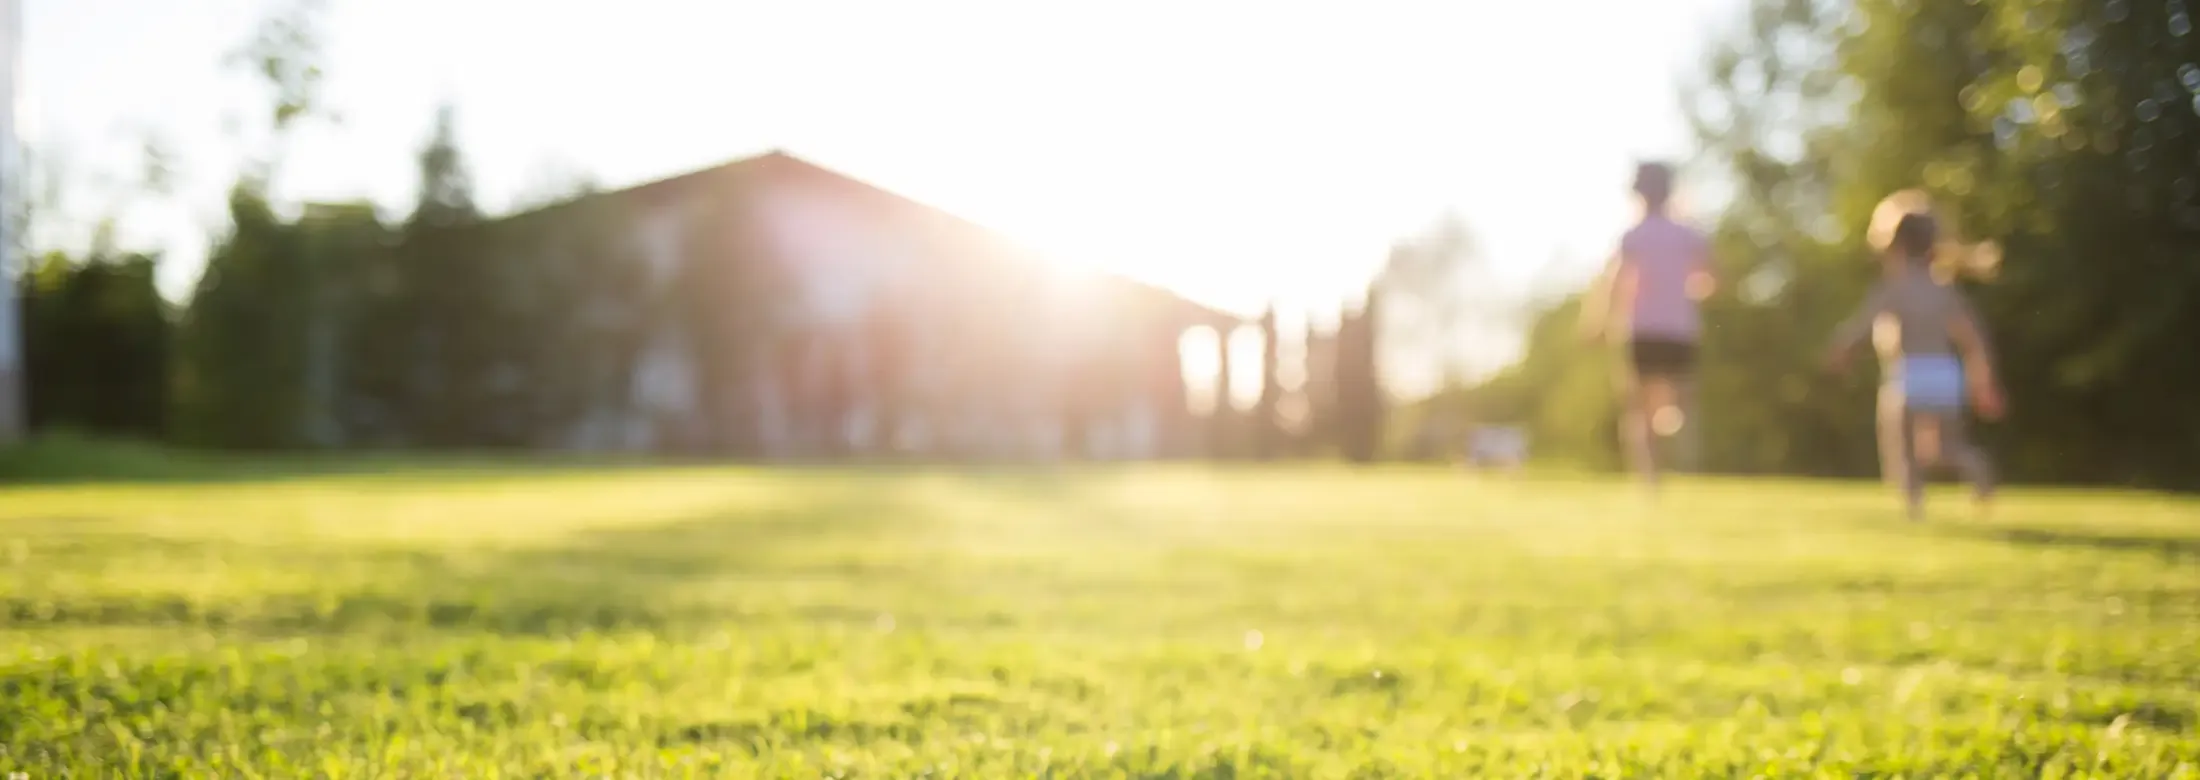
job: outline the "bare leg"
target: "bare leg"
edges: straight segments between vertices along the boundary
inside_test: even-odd
[[[1676,382],[1670,377],[1661,375],[1645,377],[1644,384],[1645,393],[1643,400],[1644,408],[1650,416],[1652,431],[1656,436],[1667,437],[1674,435],[1681,429],[1684,419],[1677,402]]]
[[[1936,413],[1916,412],[1911,417],[1911,467],[1933,469],[1942,465],[1941,432],[1942,415]]]
[[[1673,405],[1680,415],[1680,428],[1673,436],[1673,464],[1676,469],[1685,472],[1696,472],[1700,467],[1700,431],[1701,427],[1696,408],[1697,389],[1694,374],[1673,377],[1671,381],[1673,388]]]
[[[1976,502],[1982,510],[1988,507],[1997,486],[1993,466],[1986,454],[1969,440],[1962,412],[1954,412],[1944,416],[1940,426],[1941,452],[1962,477],[1972,485]]]
[[[1645,379],[1646,390],[1643,400],[1643,412],[1648,420],[1649,436],[1654,453],[1660,441],[1671,446],[1660,464],[1666,471],[1678,467],[1685,469],[1690,454],[1682,436],[1692,433],[1682,398],[1683,378],[1670,375],[1653,375]]]
[[[1637,381],[1636,413],[1640,418],[1639,429],[1641,457],[1649,465],[1649,476],[1653,483],[1672,462],[1659,464],[1657,454],[1658,442],[1663,439],[1675,439],[1676,450],[1683,449],[1677,440],[1682,433],[1690,430],[1680,396],[1681,379],[1673,376],[1654,374],[1640,377]]]
[[[1656,485],[1658,473],[1652,437],[1652,413],[1656,409],[1649,404],[1647,386],[1643,377],[1630,374],[1624,391],[1624,407],[1620,422],[1623,451],[1632,469],[1649,484]]]
[[[1900,456],[1898,463],[1900,469],[1902,492],[1909,518],[1914,521],[1923,521],[1925,480],[1924,465],[1918,461],[1917,416],[1903,410],[1896,413],[1901,422],[1895,434],[1899,440]]]
[[[1975,502],[1983,509],[1987,508],[1996,488],[1995,475],[1991,462],[1984,452],[1969,441],[1962,412],[1958,410],[1936,410],[1905,413],[1904,427],[1904,489],[1915,517],[1922,510],[1924,469],[1945,463],[1953,467],[1961,477],[1973,486]]]
[[[1883,383],[1878,394],[1876,412],[1876,434],[1883,485],[1900,490],[1906,485],[1906,473],[1909,460],[1906,448],[1906,423],[1904,417],[1904,403],[1899,387],[1889,383]]]

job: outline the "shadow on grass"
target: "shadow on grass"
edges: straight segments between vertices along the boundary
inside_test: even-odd
[[[0,485],[154,485],[251,483],[334,478],[383,478],[410,481],[439,477],[478,479],[486,477],[528,478],[563,472],[601,471],[684,465],[680,462],[654,458],[530,453],[397,453],[393,452],[343,453],[246,453],[182,450],[138,442],[122,442],[55,436],[0,450]]]
[[[544,547],[425,549],[257,545],[194,539],[178,554],[248,569],[266,566],[354,573],[330,576],[338,584],[319,590],[200,600],[177,593],[105,593],[52,600],[23,594],[0,594],[0,630],[69,627],[195,627],[248,635],[340,634],[412,629],[460,630],[519,636],[563,636],[589,632],[657,631],[674,633],[718,630],[728,624],[765,621],[870,623],[876,614],[851,608],[742,599],[682,600],[677,591],[695,582],[782,579],[859,579],[885,589],[915,581],[923,574],[809,551],[844,548],[862,539],[913,534],[924,518],[909,512],[899,482],[866,481],[860,490],[817,486],[814,500],[782,508],[730,507],[664,523],[610,528],[574,534]],[[57,524],[43,535],[48,550],[92,554],[134,543],[106,529]]]
[[[606,476],[624,473],[661,473],[671,470],[712,470],[765,464],[717,457],[611,454],[549,453],[536,451],[416,452],[381,451],[251,453],[174,449],[153,444],[52,437],[0,450],[0,492],[12,487],[105,486],[124,487],[231,487],[247,484],[274,484],[299,481],[414,486],[442,483],[501,483],[576,476]],[[773,462],[767,466],[777,474],[833,478],[855,475],[910,475],[964,470],[932,464],[902,464],[890,462]]]
[[[2103,551],[2149,553],[2174,561],[2200,558],[2200,537],[2188,536],[2105,534],[2077,530],[2030,527],[1971,527],[1959,525],[1947,525],[1940,530],[1945,533],[2023,546],[2050,548],[2080,548]]]
[[[761,462],[722,457],[627,454],[558,453],[531,450],[403,452],[397,451],[288,452],[240,452],[179,449],[149,443],[54,436],[11,447],[0,447],[0,491],[12,486],[211,486],[333,480],[368,483],[403,483],[527,481],[549,477],[753,466],[788,475],[842,476],[857,475],[896,476],[949,474],[992,487],[1043,496],[1060,496],[1059,486],[1080,477],[1132,468],[1123,464],[1077,463],[1065,465],[830,460]]]

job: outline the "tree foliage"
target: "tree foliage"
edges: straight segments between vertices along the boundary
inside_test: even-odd
[[[1382,298],[1385,313],[1377,348],[1394,369],[1417,368],[1438,384],[1448,386],[1481,367],[1469,347],[1502,337],[1522,319],[1516,303],[1497,285],[1485,255],[1464,217],[1448,212],[1424,229],[1393,244],[1376,278],[1372,295]]]
[[[40,258],[20,278],[27,386],[27,420],[32,431],[68,430],[105,436],[156,439],[166,434],[168,369],[171,341],[169,313],[155,286],[156,258],[147,254],[99,255],[79,259],[55,251]]]
[[[324,310],[324,283],[299,225],[278,215],[268,193],[288,131],[318,107],[321,78],[318,2],[299,0],[264,19],[249,42],[232,54],[229,61],[261,82],[272,94],[268,125],[272,153],[247,163],[229,194],[229,228],[215,243],[180,325],[175,393],[177,434],[183,441],[204,446],[268,448],[302,446],[310,443],[323,402],[307,379],[313,372],[316,318]]]
[[[2200,363],[2182,358],[2200,325],[2200,269],[2191,259],[2200,230],[2200,185],[2192,170],[2200,151],[2200,41],[2184,6],[2111,0],[1869,0],[1854,4],[1795,0],[1756,0],[1683,96],[1703,151],[1700,168],[1733,188],[1713,228],[1719,271],[1730,283],[1707,305],[1701,404],[1708,466],[1728,471],[1863,475],[1872,465],[1870,376],[1839,382],[1815,369],[1829,325],[1853,307],[1875,271],[1861,236],[1873,204],[1892,190],[1923,186],[1971,240],[1995,240],[2004,248],[1996,271],[1960,280],[1986,314],[2016,413],[1985,434],[2016,478],[2200,488],[2200,409],[2186,401],[2200,392]],[[1591,358],[1562,339],[1537,336],[1522,363],[1476,392],[1487,411],[1536,421],[1540,448],[1572,450],[1556,420],[1585,418],[1611,400],[1566,392],[1565,368]]]

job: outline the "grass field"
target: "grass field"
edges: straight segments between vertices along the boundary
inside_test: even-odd
[[[691,777],[2057,776],[2200,777],[2200,503],[2138,495],[2016,492],[1993,520],[1975,519],[1948,493],[1928,525],[1905,524],[1877,486],[1711,480],[1680,483],[1654,508],[1620,483],[1557,477],[1481,481],[1441,470],[1175,467],[1037,472],[482,467],[285,475],[209,467],[167,480],[14,486],[0,492],[0,777]]]

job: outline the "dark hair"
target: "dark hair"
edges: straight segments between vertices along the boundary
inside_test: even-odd
[[[1648,201],[1658,203],[1665,201],[1671,194],[1673,187],[1674,172],[1671,166],[1661,162],[1643,162],[1638,165],[1633,186],[1634,191]]]
[[[1914,262],[1924,262],[1930,260],[1938,237],[1937,221],[1930,215],[1919,213],[1912,213],[1903,216],[1896,225],[1890,246],[1907,255]]]

